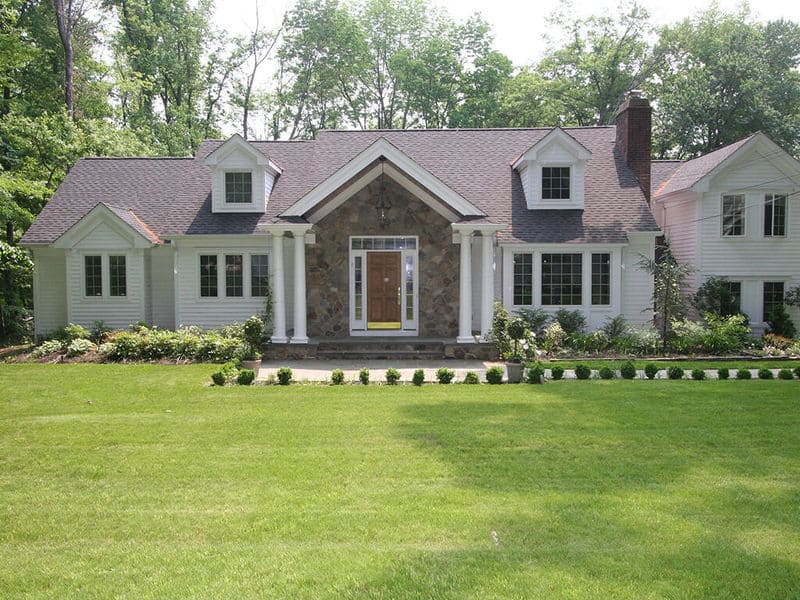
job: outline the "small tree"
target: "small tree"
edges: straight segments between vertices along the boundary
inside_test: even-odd
[[[679,263],[675,258],[668,245],[656,247],[655,258],[651,259],[642,255],[638,266],[653,276],[654,281],[653,302],[654,317],[662,339],[662,349],[666,352],[670,323],[685,316],[687,308],[687,303],[682,288],[686,278],[695,270],[690,265]]]
[[[712,276],[707,279],[698,289],[692,299],[693,304],[700,314],[708,312],[721,316],[727,316],[739,314],[740,310],[735,295],[731,292],[729,280],[725,277],[718,277]]]

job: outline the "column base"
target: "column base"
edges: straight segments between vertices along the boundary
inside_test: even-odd
[[[288,343],[289,339],[288,337],[284,336],[280,337],[276,336],[272,336],[270,339],[272,343],[279,344],[283,344]]]
[[[456,342],[460,344],[472,343],[476,343],[476,339],[473,335],[465,337],[459,336],[456,338]]]
[[[310,338],[306,337],[293,337],[289,340],[288,344],[308,344]]]

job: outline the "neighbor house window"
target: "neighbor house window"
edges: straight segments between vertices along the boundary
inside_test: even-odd
[[[570,167],[542,167],[542,199],[570,199]]]
[[[745,199],[744,195],[723,195],[722,218],[722,236],[743,236],[745,225]]]
[[[786,202],[787,196],[780,194],[766,194],[765,198],[764,213],[764,236],[771,237],[776,237],[785,236],[786,224]]]
[[[126,257],[123,255],[113,255],[109,257],[109,278],[110,288],[109,290],[110,296],[123,297],[127,295],[126,276]]]
[[[228,297],[243,297],[243,255],[225,255],[225,295]]]
[[[251,255],[251,263],[250,267],[251,277],[251,296],[256,297],[264,297],[268,295],[269,291],[269,274],[268,255]]]
[[[85,296],[102,296],[102,269],[101,256],[98,255],[84,256],[85,276]]]
[[[516,253],[513,255],[514,261],[514,278],[513,305],[533,305],[533,254],[529,253]]]
[[[784,282],[764,282],[763,287],[763,317],[764,321],[768,321],[770,318],[773,311],[778,305],[783,304],[784,296]]]
[[[610,254],[606,253],[596,253],[591,255],[592,263],[591,276],[592,280],[591,297],[591,301],[593,305],[610,305]]]
[[[225,175],[225,199],[226,203],[252,203],[252,172],[227,172]]]
[[[582,254],[542,254],[542,272],[541,276],[542,288],[542,305],[582,305]]]
[[[217,271],[217,255],[200,255],[200,293],[201,297],[216,297],[218,294]]]

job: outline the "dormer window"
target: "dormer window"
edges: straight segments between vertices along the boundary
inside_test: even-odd
[[[252,203],[253,199],[252,194],[252,172],[225,172],[225,202],[231,204]]]
[[[570,199],[570,167],[542,167],[542,199],[547,200],[566,200]]]

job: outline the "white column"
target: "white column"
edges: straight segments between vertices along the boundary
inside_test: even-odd
[[[491,332],[493,312],[494,292],[494,274],[493,270],[494,260],[494,233],[488,232],[483,232],[482,237],[482,251],[481,288],[480,328],[482,341],[487,341]]]
[[[462,231],[460,234],[460,266],[459,331],[457,339],[457,343],[474,343],[474,338],[472,335],[472,292],[471,269],[471,246],[472,232],[466,233]]]
[[[287,343],[288,339],[286,335],[286,313],[284,271],[283,244],[283,232],[272,232],[272,254],[271,258],[272,268],[272,280],[271,284],[272,290],[273,312],[273,334],[270,340],[274,343]]]
[[[306,286],[305,231],[294,231],[294,333],[290,341],[293,344],[303,344],[308,343],[307,330],[307,309]]]

